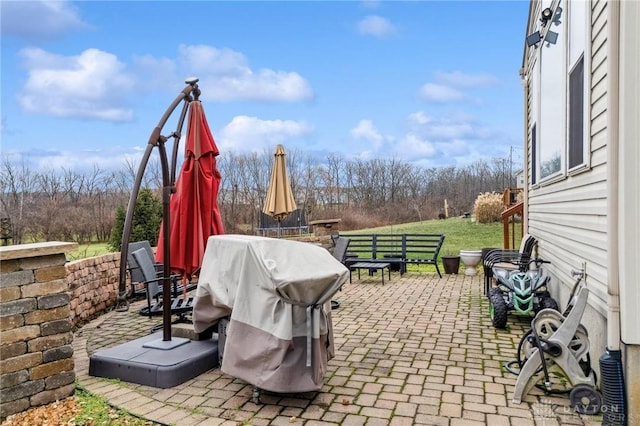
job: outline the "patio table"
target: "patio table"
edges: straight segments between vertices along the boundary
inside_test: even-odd
[[[368,269],[370,273],[378,270],[382,270],[382,283],[384,286],[384,271],[385,267],[388,271],[389,279],[390,281],[391,277],[390,262],[357,262],[349,265],[349,270],[350,282],[352,282],[352,271],[357,269],[358,273],[358,279],[360,279],[360,269]]]

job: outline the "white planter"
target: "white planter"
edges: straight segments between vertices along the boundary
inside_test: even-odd
[[[482,255],[482,250],[460,250],[460,256],[461,260],[466,267],[465,271],[465,275],[469,275],[472,276],[477,274],[477,270],[476,268],[481,259]]]

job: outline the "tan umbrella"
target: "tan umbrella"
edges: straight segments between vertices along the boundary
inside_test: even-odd
[[[280,235],[280,221],[290,213],[296,210],[297,207],[293,195],[286,170],[285,153],[283,146],[278,144],[274,156],[275,157],[272,169],[263,212],[272,217],[278,221],[278,238]]]

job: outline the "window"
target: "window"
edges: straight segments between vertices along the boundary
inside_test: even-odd
[[[540,110],[538,152],[539,158],[539,176],[540,180],[550,179],[563,174],[564,170],[565,142],[566,130],[564,116],[566,110],[565,97],[566,71],[564,58],[566,53],[565,48],[565,21],[562,12],[562,2],[559,3],[555,10],[553,19],[547,24],[549,28],[543,41],[540,46]]]
[[[569,150],[568,157],[569,165],[569,169],[576,168],[584,163],[584,66],[584,57],[583,55],[570,73],[569,78],[569,142],[568,146]]]
[[[538,54],[532,72],[537,98],[532,97],[532,122],[536,123],[537,133],[532,127],[532,168],[531,173],[532,183],[552,182],[567,175],[571,172],[586,170],[589,164],[589,93],[588,86],[590,59],[585,53],[588,46],[590,26],[589,6],[588,2],[559,0],[554,8],[551,1],[546,2],[553,10],[553,18],[543,27],[544,37],[538,48]]]
[[[568,100],[567,123],[567,163],[569,171],[585,168],[588,164],[588,145],[584,137],[588,132],[586,125],[588,121],[588,111],[585,105],[588,94],[585,82],[585,52],[587,44],[588,32],[588,2],[577,1],[569,4],[570,8],[568,12],[568,71]]]

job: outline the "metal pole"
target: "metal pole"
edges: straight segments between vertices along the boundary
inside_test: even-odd
[[[120,311],[128,311],[128,302],[126,298],[126,282],[128,249],[135,206],[141,183],[149,158],[154,147],[158,147],[161,158],[163,178],[163,220],[165,224],[163,229],[164,245],[164,256],[163,261],[164,265],[163,296],[165,302],[163,308],[163,340],[167,341],[171,339],[170,303],[166,303],[170,300],[170,256],[169,249],[166,245],[170,238],[167,232],[171,230],[168,225],[170,220],[168,208],[165,208],[165,201],[168,205],[170,195],[173,191],[175,170],[169,171],[168,162],[164,145],[167,139],[161,135],[162,129],[174,111],[180,103],[185,102],[177,127],[177,131],[171,135],[177,140],[176,145],[179,143],[179,132],[182,128],[188,106],[191,100],[191,93],[197,90],[198,96],[200,92],[197,85],[198,78],[191,78],[186,80],[187,85],[174,100],[165,111],[158,124],[153,130],[149,138],[148,143],[136,176],[128,204],[127,212],[123,229],[121,244],[119,291],[116,309]],[[175,161],[172,161],[172,168],[175,168]],[[178,151],[175,146],[173,151]],[[124,308],[120,304],[124,302]]]
[[[512,188],[513,188],[513,171],[512,173],[513,165],[513,159],[512,161],[513,153],[513,146],[510,146],[510,168],[509,183],[509,187]]]

